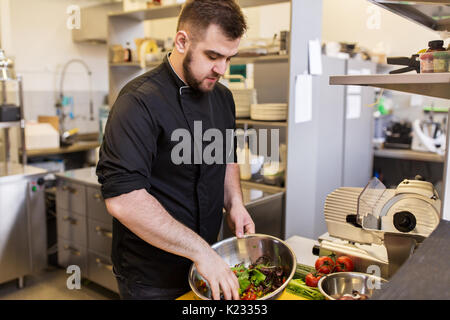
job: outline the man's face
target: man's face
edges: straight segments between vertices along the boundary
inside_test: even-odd
[[[228,39],[217,25],[211,24],[205,32],[202,39],[198,39],[190,45],[186,53],[183,63],[183,67],[184,75],[188,85],[195,89],[203,92],[207,92],[212,90],[219,79],[226,72],[230,59],[238,53],[240,38],[233,40]]]

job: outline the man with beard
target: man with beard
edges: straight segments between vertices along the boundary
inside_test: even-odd
[[[188,271],[193,261],[199,273],[209,282],[213,299],[219,299],[222,291],[224,299],[238,299],[239,284],[231,269],[209,245],[217,241],[224,208],[228,211],[228,223],[238,237],[255,231],[254,223],[244,206],[240,187],[239,170],[235,155],[230,160],[230,147],[226,145],[226,130],[235,128],[235,108],[231,92],[217,81],[225,73],[231,57],[237,54],[240,40],[246,29],[245,19],[239,6],[232,0],[190,0],[185,4],[180,15],[173,50],[157,68],[129,82],[121,91],[112,109],[106,126],[97,172],[108,211],[113,217],[113,239],[112,258],[121,298],[126,299],[173,299],[188,291]],[[223,138],[223,161],[212,163],[198,162],[196,155],[205,148],[205,142],[196,143],[194,126],[201,123],[202,133],[209,129],[219,130]],[[178,129],[190,133],[191,150],[183,150],[183,160],[190,157],[190,161],[174,161],[172,149],[180,141],[174,141],[173,132]]]

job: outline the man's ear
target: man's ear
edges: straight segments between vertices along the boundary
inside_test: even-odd
[[[186,31],[181,30],[179,31],[178,31],[175,37],[174,44],[174,45],[176,49],[179,53],[183,54],[187,51],[189,44],[189,38]]]

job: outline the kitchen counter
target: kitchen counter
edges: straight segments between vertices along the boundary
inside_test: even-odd
[[[79,183],[90,186],[100,186],[97,179],[96,172],[96,167],[89,167],[85,168],[67,171],[62,173],[57,173],[56,176]],[[261,205],[261,202],[269,201],[275,197],[279,197],[282,192],[270,192],[257,189],[256,188],[242,187],[243,197],[244,203],[247,208],[257,205]]]
[[[399,269],[393,276],[383,289],[375,293],[372,299],[375,300],[450,300],[450,222],[443,219],[435,230],[419,247],[414,253]]]
[[[51,155],[80,152],[91,150],[96,148],[100,146],[99,141],[78,141],[71,145],[66,147],[53,148],[41,149],[27,150],[27,157],[33,157]]]

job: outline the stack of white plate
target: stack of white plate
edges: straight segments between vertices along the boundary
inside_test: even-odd
[[[256,103],[257,102],[256,91],[255,89],[231,89],[234,98],[236,109],[236,118],[249,118],[250,116],[250,111],[251,105]]]
[[[287,104],[280,104],[269,103],[265,104],[252,104],[250,112],[250,118],[254,120],[275,121],[283,121],[287,119],[287,112],[288,108]]]

